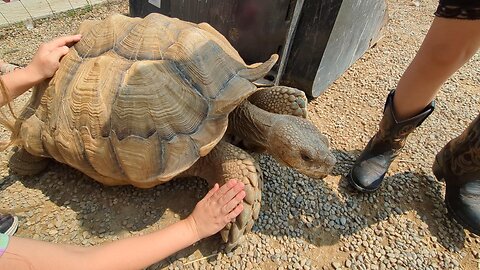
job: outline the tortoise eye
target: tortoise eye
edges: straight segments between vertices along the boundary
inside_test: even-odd
[[[314,159],[312,158],[307,154],[303,153],[302,153],[301,154],[302,161],[303,160],[307,162],[310,162]]]

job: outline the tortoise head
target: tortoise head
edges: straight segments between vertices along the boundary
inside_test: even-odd
[[[327,137],[321,133],[315,125],[303,118],[286,115],[276,115],[276,120],[270,129],[268,142],[269,141],[268,151],[277,161],[295,169],[303,174],[313,178],[321,178],[330,173],[336,163],[336,159],[329,149],[329,142]]]
[[[247,100],[237,107],[229,117],[229,126],[230,132],[244,140],[250,148],[267,152],[271,155],[279,162],[285,165],[293,168],[305,175],[315,178],[320,178],[325,176],[331,172],[336,161],[334,156],[329,149],[329,144],[328,140],[315,125],[305,118],[289,115],[269,112],[252,104]]]

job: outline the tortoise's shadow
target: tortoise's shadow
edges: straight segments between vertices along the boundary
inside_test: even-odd
[[[417,229],[420,238],[428,235],[423,230],[428,230],[430,234],[435,237],[433,241],[450,250],[463,248],[465,240],[465,233],[463,229],[448,217],[443,201],[443,185],[431,176],[423,173],[407,171],[386,177],[380,190],[372,194],[367,194],[356,191],[350,186],[346,177],[360,151],[356,150],[350,152],[333,150],[338,161],[329,177],[325,179],[313,179],[305,178],[301,181],[294,181],[304,177],[286,168],[279,166],[272,170],[277,172],[266,177],[260,219],[255,223],[254,230],[263,234],[275,236],[300,238],[319,247],[332,245],[340,241],[343,236],[348,236],[368,228],[377,229],[376,224],[389,220],[394,220],[410,212],[416,215],[425,224]],[[267,224],[283,224],[281,230]],[[289,202],[286,208],[284,200]],[[301,188],[305,192],[298,192]],[[276,214],[283,211],[283,215]]]

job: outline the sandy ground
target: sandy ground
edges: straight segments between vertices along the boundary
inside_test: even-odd
[[[371,49],[359,60],[321,96],[308,104],[309,117],[329,138],[338,162],[332,174],[323,179],[309,179],[279,165],[267,156],[256,156],[265,174],[266,185],[263,191],[262,214],[244,246],[230,253],[222,252],[218,236],[211,237],[150,268],[183,269],[461,269],[480,269],[480,238],[466,232],[448,218],[443,202],[444,184],[435,180],[430,169],[434,156],[446,142],[458,135],[478,113],[480,58],[478,54],[446,83],[438,97],[436,111],[409,139],[405,149],[392,166],[381,189],[375,194],[365,195],[354,191],[347,185],[345,177],[356,156],[376,130],[386,95],[392,89],[418,49],[433,18],[436,1],[426,0],[415,3],[408,0],[388,0],[390,19],[383,38],[377,46]],[[46,172],[34,177],[21,177],[8,171],[9,150],[0,155],[0,210],[12,212],[19,216],[21,223],[17,235],[54,242],[90,245],[134,235],[142,234],[163,227],[189,214],[196,202],[206,193],[206,185],[202,180],[186,179],[175,181],[147,190],[141,190],[130,187],[104,187],[75,170],[53,161]],[[128,4],[124,2],[113,2],[88,10],[73,12],[37,22],[34,29],[28,30],[22,24],[0,29],[0,57],[13,63],[26,64],[40,43],[57,36],[73,32],[82,20],[103,18],[114,12],[128,13]],[[29,98],[27,94],[19,99],[19,104]],[[2,132],[4,138],[9,134]]]

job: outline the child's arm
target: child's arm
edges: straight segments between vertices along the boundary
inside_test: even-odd
[[[73,270],[80,269],[94,270],[99,269],[141,269],[153,264],[182,249],[191,245],[201,239],[214,234],[223,228],[229,222],[239,215],[243,209],[242,201],[245,196],[243,183],[231,180],[220,188],[216,185],[196,206],[192,214],[185,219],[156,232],[142,236],[134,237],[116,241],[98,246],[85,248],[66,245],[60,245],[27,239],[12,237],[5,253],[0,259],[0,269],[31,269],[42,270],[69,269]]]
[[[35,85],[48,78],[52,77],[59,66],[60,59],[68,52],[70,46],[81,39],[81,35],[69,36],[61,37],[41,45],[28,66],[22,69],[17,69],[12,72],[2,75],[0,79],[3,81],[3,85],[10,101],[23,93]],[[7,103],[6,97],[2,94],[0,97],[0,107]]]

